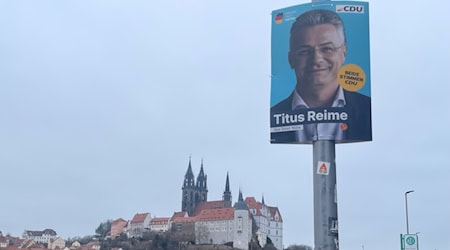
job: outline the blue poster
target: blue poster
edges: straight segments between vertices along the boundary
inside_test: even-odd
[[[272,11],[271,57],[272,55],[271,78],[270,119],[271,143],[291,143],[308,144],[318,140],[332,140],[338,143],[372,141],[370,75],[369,14],[369,7],[367,2],[343,1],[329,1],[304,4]]]

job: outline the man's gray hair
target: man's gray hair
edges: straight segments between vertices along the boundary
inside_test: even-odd
[[[346,41],[344,27],[342,19],[340,18],[338,14],[332,11],[323,9],[315,9],[317,10],[312,10],[304,13],[297,17],[291,28],[290,33],[291,38],[290,39],[290,47],[292,47],[293,37],[294,33],[298,31],[299,29],[316,25],[325,24],[330,24],[336,27],[337,31],[342,32],[344,42]]]

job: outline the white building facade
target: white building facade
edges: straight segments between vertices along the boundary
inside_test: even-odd
[[[142,237],[144,232],[150,229],[150,222],[151,218],[150,213],[137,213],[129,223],[128,222],[127,233],[129,238],[135,238]]]
[[[57,237],[57,233],[54,230],[50,229],[46,229],[42,231],[35,231],[27,230],[23,232],[22,238],[26,240],[32,240],[37,243],[41,243],[46,244],[51,240],[55,239]]]
[[[234,217],[225,219],[216,220],[218,219],[212,220],[201,220],[195,222],[195,236],[196,244],[224,244],[229,242],[233,242],[234,221]]]
[[[247,206],[242,197],[242,193],[240,193],[238,202],[234,206],[235,211],[234,212],[234,220],[235,226],[233,244],[234,248],[247,250],[249,246],[249,242],[251,241],[252,233],[252,220]]]
[[[248,250],[252,235],[252,219],[246,204],[242,198],[242,194],[241,193],[238,202],[232,207],[219,207],[200,210],[192,219],[195,223],[195,240],[196,244],[218,244],[233,243],[234,248],[239,249]]]
[[[279,213],[278,208],[274,207],[269,207],[269,220],[267,236],[271,239],[274,246],[278,249],[283,249],[283,223],[281,219],[281,215]]]
[[[169,230],[170,224],[170,218],[166,217],[156,217],[150,220],[150,229],[151,231],[162,232],[166,232]]]
[[[264,247],[267,243],[267,238],[270,238],[273,244],[277,249],[282,250],[283,248],[283,221],[280,213],[278,208],[265,205],[264,199],[263,197],[262,202],[255,201],[257,200],[253,197],[247,197],[245,201],[249,208],[249,210],[252,215],[256,225],[258,228],[257,233],[259,244]]]

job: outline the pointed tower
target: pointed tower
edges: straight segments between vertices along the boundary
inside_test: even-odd
[[[186,211],[190,216],[193,212],[195,207],[195,200],[196,188],[194,180],[194,177],[191,165],[191,159],[190,157],[188,168],[186,172],[182,188],[182,211]]]
[[[229,175],[227,171],[227,174],[225,188],[223,195],[224,208],[225,207],[231,207],[232,203],[232,197],[230,189],[229,180]]]
[[[233,239],[233,247],[237,249],[248,249],[248,245],[251,239],[252,227],[252,223],[249,212],[248,207],[243,198],[242,192],[239,190],[239,195],[238,202],[234,206],[234,219],[235,229]]]
[[[267,207],[265,203],[264,195],[262,195],[261,206],[261,212],[263,216],[270,216],[269,213],[268,205]]]
[[[196,191],[197,189],[195,204],[196,205],[202,202],[206,202],[207,200],[207,192],[208,194],[207,185],[207,175],[204,174],[203,163],[203,159],[202,159],[200,172],[197,178],[196,185]]]

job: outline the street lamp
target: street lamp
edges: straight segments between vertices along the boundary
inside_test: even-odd
[[[414,192],[414,190],[410,190],[406,192],[405,193],[405,199],[406,215],[406,224],[407,234],[409,234],[409,230],[408,217],[408,208],[407,195],[410,193]]]

